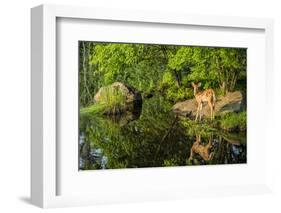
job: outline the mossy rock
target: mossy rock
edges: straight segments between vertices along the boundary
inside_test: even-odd
[[[118,82],[116,82],[112,84],[107,86],[101,87],[97,93],[95,94],[94,99],[95,104],[103,104],[105,107],[103,113],[108,115],[113,114],[111,115],[121,114],[127,111],[133,111],[137,108],[140,108],[142,104],[142,98],[141,93],[134,88],[128,85]]]

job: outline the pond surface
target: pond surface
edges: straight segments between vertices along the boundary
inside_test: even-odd
[[[246,133],[228,133],[218,130],[211,133],[205,134],[200,131],[190,131],[192,127],[187,127],[184,123],[188,118],[178,118],[171,110],[172,105],[164,100],[160,97],[156,96],[143,101],[142,108],[138,109],[134,112],[128,112],[120,116],[112,117],[92,115],[86,115],[80,116],[79,152],[79,170],[107,169],[157,167],[172,166],[203,165],[218,164],[229,164],[246,163]]]

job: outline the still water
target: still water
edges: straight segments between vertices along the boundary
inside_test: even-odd
[[[120,116],[112,117],[92,115],[86,115],[80,116],[79,139],[79,170],[107,169],[157,167],[174,166],[207,165],[214,164],[229,164],[246,163],[246,133],[228,133],[218,130],[211,133],[205,134],[200,131],[190,131],[192,127],[187,127],[183,124],[187,118],[178,118],[171,110],[171,104],[156,96],[152,98],[144,100],[142,107],[133,112],[128,112]]]

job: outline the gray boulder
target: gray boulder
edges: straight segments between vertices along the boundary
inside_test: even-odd
[[[219,115],[230,112],[238,112],[242,111],[245,107],[245,99],[240,91],[236,91],[234,92],[230,92],[228,93],[224,96],[218,97],[215,106],[215,115]],[[196,116],[197,104],[195,100],[196,99],[190,99],[185,101],[176,103],[172,108],[173,112],[174,112],[179,115],[182,116],[193,118]],[[207,103],[203,105],[202,114],[203,117],[210,117],[210,110],[207,104]]]

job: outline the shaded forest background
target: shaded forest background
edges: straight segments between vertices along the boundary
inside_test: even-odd
[[[173,103],[187,99],[193,98],[193,90],[190,84],[192,82],[201,82],[203,89],[211,88],[215,90],[217,95],[221,95],[225,94],[229,91],[239,90],[246,91],[246,65],[247,50],[243,48],[192,47],[194,46],[189,46],[138,44],[106,43],[79,41],[79,91],[80,107],[88,106],[93,103],[93,97],[101,86],[105,86],[117,81],[133,86],[145,96],[150,94],[159,93],[167,100]]]

